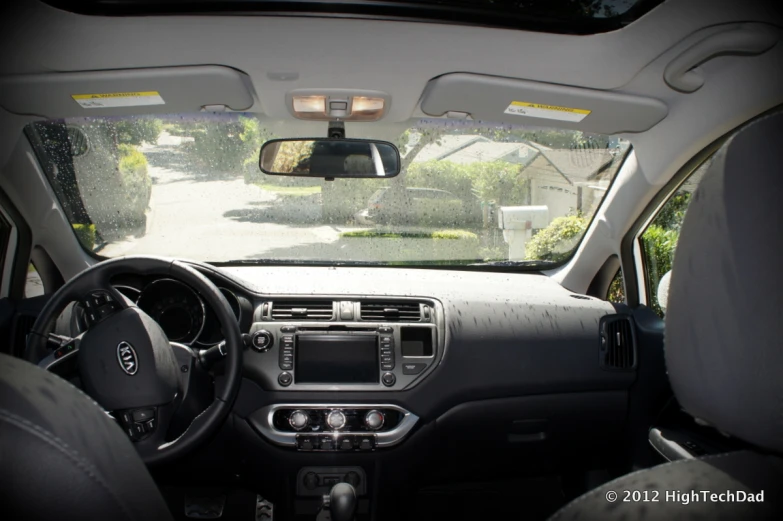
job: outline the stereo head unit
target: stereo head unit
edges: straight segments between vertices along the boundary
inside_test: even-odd
[[[294,357],[295,363],[294,384],[378,384],[380,379],[379,354],[379,340],[377,334],[360,334],[300,334],[294,336],[295,353]]]
[[[443,353],[442,338],[436,324],[382,324],[347,322],[314,323],[302,322],[296,324],[257,322],[251,328],[251,349],[244,357],[246,371],[267,389],[314,391],[369,391],[402,390],[410,387],[422,379],[433,369]]]

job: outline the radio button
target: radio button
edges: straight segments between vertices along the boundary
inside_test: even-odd
[[[289,386],[292,382],[293,378],[291,374],[287,372],[283,372],[279,374],[278,379],[278,383],[282,386]]]
[[[389,387],[393,386],[396,382],[396,378],[394,374],[390,372],[387,372],[383,374],[382,378],[382,382],[385,386]]]
[[[426,368],[427,364],[423,363],[402,363],[403,375],[416,375],[422,372]]]

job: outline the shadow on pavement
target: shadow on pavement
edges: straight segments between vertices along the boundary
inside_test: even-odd
[[[303,226],[308,227],[326,225],[322,220],[322,207],[315,197],[279,197],[271,205],[267,202],[250,202],[248,207],[228,211],[224,213],[223,217],[239,222],[266,223],[288,226]]]
[[[235,171],[223,171],[207,164],[189,152],[178,146],[160,146],[144,150],[149,166],[171,170],[170,174],[178,174],[175,179],[165,179],[161,176],[155,176],[156,184],[166,184],[184,181],[221,181],[238,179],[243,177],[243,172],[239,169]]]

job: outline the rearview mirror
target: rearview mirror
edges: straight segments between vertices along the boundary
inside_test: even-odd
[[[400,171],[400,157],[398,149],[391,143],[380,141],[353,139],[307,139],[276,139],[265,142],[260,151],[260,169],[264,174],[275,175],[332,178],[342,177],[357,178],[388,178],[397,176]]]

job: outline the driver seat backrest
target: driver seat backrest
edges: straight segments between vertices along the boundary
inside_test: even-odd
[[[156,485],[129,439],[117,423],[90,398],[65,380],[28,362],[0,354],[0,503],[4,519],[45,520],[109,520],[113,521],[170,520],[171,515]]]
[[[779,330],[783,315],[783,276],[780,265],[783,252],[783,147],[783,113],[779,112],[747,125],[728,141],[715,156],[692,199],[683,223],[673,265],[666,321],[664,348],[668,373],[675,396],[689,414],[725,433],[747,442],[756,448],[695,459],[684,459],[626,475],[585,494],[558,511],[551,519],[564,520],[574,519],[727,520],[783,519],[783,345]],[[733,492],[735,501],[705,501],[704,490],[718,494]],[[624,501],[632,490],[657,498],[657,502]],[[747,493],[764,502],[738,502]],[[606,499],[617,494],[615,502]]]

